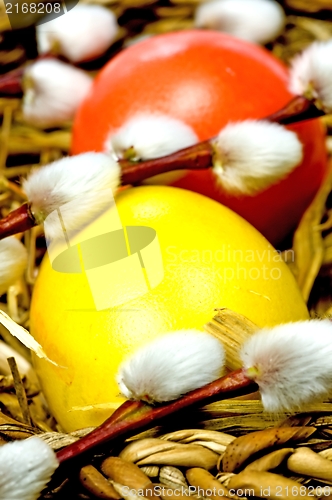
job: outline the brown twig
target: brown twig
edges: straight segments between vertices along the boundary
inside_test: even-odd
[[[167,156],[139,163],[134,163],[126,161],[120,161],[122,169],[122,185],[135,184],[145,179],[158,174],[185,168],[192,169],[205,169],[211,166],[214,152],[213,147],[208,140],[206,141]],[[31,212],[29,204],[25,204],[13,211],[6,217],[0,220],[0,239],[28,230],[37,225],[37,224]]]
[[[132,401],[127,401],[108,419],[100,426],[78,441],[57,452],[57,458],[60,464],[69,460],[75,458],[91,449],[110,441],[116,440],[118,437],[126,438],[136,433],[137,429],[141,431],[147,428],[152,424],[170,415],[189,407],[200,406],[222,399],[230,398],[258,391],[258,385],[247,377],[241,368],[201,388],[194,390],[180,398],[172,402],[153,407],[142,402]]]
[[[2,95],[21,96],[23,91],[22,88],[22,81],[25,70],[24,66],[14,70],[5,75],[2,75],[0,79],[0,94]]]
[[[119,163],[121,167],[121,181],[122,185],[134,185],[148,178],[161,174],[177,170],[200,170],[209,168],[213,165],[214,153],[213,138],[209,139],[166,156],[145,161],[139,162],[133,162],[126,160],[120,160]],[[315,118],[324,114],[324,112],[318,109],[312,102],[305,98],[300,96],[296,97],[282,109],[264,119],[282,124],[289,124],[308,119]],[[33,227],[37,224],[27,204],[12,212],[4,219],[0,220],[0,239],[29,229]]]
[[[317,107],[313,101],[311,101],[304,97],[300,96],[295,97],[281,109],[270,115],[265,118],[266,120],[278,123],[284,125],[288,125],[302,121],[308,120],[320,117],[326,114],[325,112]]]
[[[30,229],[36,225],[36,221],[31,213],[29,204],[23,204],[22,206],[15,210],[11,212],[4,218],[0,220],[0,240],[7,237]]]
[[[191,170],[211,168],[213,161],[214,150],[210,140],[199,143],[166,156],[146,161],[135,163],[124,160],[120,160],[122,175],[122,185],[135,184],[153,176],[171,171],[187,169]]]
[[[29,410],[27,398],[24,386],[20,375],[18,369],[15,358],[11,357],[7,359],[13,378],[15,391],[22,413],[24,423],[31,426],[31,418]]]

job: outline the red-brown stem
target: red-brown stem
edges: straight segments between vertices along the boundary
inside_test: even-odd
[[[182,169],[193,170],[210,168],[213,163],[214,149],[212,145],[212,139],[208,140],[176,152],[170,155],[137,163],[124,160],[120,160],[122,175],[121,181],[122,185],[126,185],[130,184],[134,185],[146,179],[156,175]],[[320,110],[310,101],[303,97],[296,97],[282,109],[272,114],[264,119],[267,120],[280,123],[285,125],[321,116],[325,113]],[[8,215],[5,219],[0,220],[0,240],[8,236],[24,231],[32,227],[37,224],[30,212],[21,207],[17,210]]]
[[[167,156],[138,163],[122,160],[119,161],[122,171],[122,184],[136,184],[152,176],[180,169],[186,169],[188,170],[209,168],[213,163],[213,157],[214,151],[211,143],[213,139],[208,140],[176,152]],[[298,96],[293,99],[282,109],[266,117],[265,120],[276,122],[284,125],[315,118],[324,115],[324,112],[316,107],[314,103],[302,96]]]
[[[31,214],[29,204],[26,203],[17,209],[11,212],[4,218],[0,220],[0,239],[28,230],[35,226],[36,224],[35,220]]]
[[[153,407],[141,402],[126,402],[108,419],[100,426],[78,441],[57,452],[57,458],[60,464],[77,457],[82,454],[98,446],[116,439],[120,437],[125,438],[145,429],[154,424],[158,421],[168,416],[186,408],[196,406],[202,406],[217,400],[230,398],[245,394],[249,394],[258,390],[257,384],[247,377],[243,370],[239,369],[201,388],[194,390],[175,401]]]
[[[302,121],[316,118],[324,115],[325,112],[317,108],[315,104],[311,101],[304,97],[300,96],[297,96],[288,103],[281,109],[274,113],[266,117],[265,120],[275,122],[283,125],[287,125],[295,123]]]
[[[12,71],[7,74],[0,76],[0,94],[2,95],[21,96],[23,93],[23,77],[27,67],[21,67]],[[50,53],[45,53],[47,54],[39,55],[35,62],[42,60],[49,59],[58,59],[54,54]]]
[[[195,170],[196,169],[204,169],[211,168],[214,151],[210,141],[204,141],[166,156],[138,163],[122,160],[119,161],[122,171],[122,184],[136,184],[141,181],[156,175],[176,170],[183,169]]]
[[[213,138],[176,152],[167,156],[137,163],[123,160],[119,161],[122,171],[122,184],[136,184],[152,176],[181,169],[193,170],[194,169],[205,169],[211,167],[213,160],[214,150],[212,144]],[[316,118],[325,114],[323,111],[318,109],[315,104],[304,97],[300,96],[296,96],[282,109],[264,118],[265,120],[279,123],[285,125],[305,120]]]
[[[126,161],[121,161],[122,173],[122,185],[134,184],[152,176],[162,173],[184,168],[193,169],[202,169],[211,167],[213,152],[213,148],[208,140],[206,141],[164,157],[139,163],[134,163]],[[0,240],[6,237],[29,229],[37,224],[29,209],[29,206],[26,204],[12,212],[5,218],[0,221]]]
[[[114,424],[125,420],[130,420],[131,417],[136,414],[137,411],[142,407],[148,406],[147,404],[140,401],[136,401],[128,400],[115,410],[111,416],[107,419],[108,425]]]
[[[23,90],[22,89],[22,81],[25,68],[19,68],[7,74],[0,77],[0,94],[10,95],[14,96],[18,96],[22,95]]]

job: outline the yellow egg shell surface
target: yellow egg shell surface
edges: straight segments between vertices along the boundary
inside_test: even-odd
[[[31,310],[31,333],[58,367],[45,360],[34,357],[34,363],[51,410],[65,431],[101,424],[122,401],[115,378],[120,362],[139,347],[163,333],[186,328],[202,328],[213,316],[216,308],[227,307],[244,315],[260,326],[272,326],[280,323],[308,319],[308,313],[294,278],[279,254],[253,227],[237,215],[217,202],[192,192],[170,187],[146,186],[123,190],[116,195],[116,206],[123,226],[146,226],[156,230],[161,252],[164,276],[159,284],[131,299],[135,280],[120,291],[120,304],[98,311],[85,273],[63,273],[52,269],[49,258],[44,258],[34,291]],[[105,273],[105,284],[112,287],[112,279]]]

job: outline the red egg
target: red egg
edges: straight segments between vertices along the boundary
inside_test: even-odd
[[[293,97],[288,88],[288,71],[283,64],[263,48],[218,32],[196,30],[170,33],[149,38],[123,51],[108,63],[97,76],[91,91],[78,110],[74,124],[72,148],[73,154],[94,150],[99,151],[104,150],[106,138],[138,113],[161,113],[181,120],[193,128],[200,140],[205,140],[216,135],[228,122],[252,118],[262,118],[280,109]],[[182,177],[172,182],[172,185],[201,193],[226,205],[249,221],[273,243],[277,244],[294,229],[317,191],[327,170],[327,160],[324,129],[319,121],[311,120],[288,127],[296,132],[304,147],[304,160],[287,178],[254,196],[236,196],[228,194],[217,185],[211,171],[186,171]]]

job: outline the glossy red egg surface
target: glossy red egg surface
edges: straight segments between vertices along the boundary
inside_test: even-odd
[[[182,120],[193,128],[201,141],[215,136],[227,122],[251,118],[262,118],[284,106],[292,97],[287,88],[287,70],[282,63],[263,48],[218,32],[196,30],[171,33],[152,37],[121,52],[104,67],[96,78],[92,90],[78,110],[74,124],[72,148],[73,154],[94,150],[103,150],[107,136],[118,129],[128,120],[138,113],[161,113]],[[185,188],[204,194],[228,206],[248,220],[274,244],[279,243],[296,225],[322,182],[327,166],[324,130],[316,119],[292,126],[304,146],[304,161],[288,177],[258,195],[235,197],[224,192],[217,186],[210,171],[185,172],[182,177],[171,183],[175,186]]]

